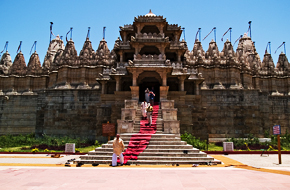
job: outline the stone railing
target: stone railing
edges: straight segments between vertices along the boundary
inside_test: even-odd
[[[134,61],[146,60],[144,61],[152,60],[165,61],[166,58],[165,55],[160,54],[158,55],[155,54],[153,55],[150,54],[148,55],[143,54],[143,55],[138,54],[137,57],[135,54],[134,57]]]

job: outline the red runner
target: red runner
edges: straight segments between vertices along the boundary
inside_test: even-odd
[[[128,160],[136,160],[138,159],[138,155],[144,151],[149,143],[152,134],[155,134],[156,130],[156,122],[158,115],[159,105],[154,105],[153,108],[152,119],[152,123],[151,127],[149,126],[148,121],[147,119],[143,120],[140,121],[140,130],[138,134],[133,134],[131,138],[127,148],[125,152],[123,153],[124,157],[124,164],[126,164]],[[118,162],[119,164],[119,159]]]

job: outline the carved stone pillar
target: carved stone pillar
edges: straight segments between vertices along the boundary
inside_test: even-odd
[[[184,81],[186,77],[187,76],[180,76],[178,77],[179,81],[179,89],[180,91],[184,91]]]
[[[162,74],[162,86],[167,86],[167,74],[168,73],[164,72]]]
[[[120,89],[120,79],[121,77],[117,75],[115,76],[116,84],[116,91],[119,91]]]
[[[127,40],[127,34],[128,33],[124,32],[124,40],[123,40],[126,44]]]
[[[195,93],[197,95],[201,94],[200,93],[199,84],[197,83],[194,85],[196,86]]]
[[[179,63],[180,61],[181,63],[181,52],[178,52],[177,56],[178,55],[177,59]]]
[[[105,94],[106,92],[106,85],[107,81],[101,81],[102,87],[102,94]]]
[[[137,74],[135,69],[132,73],[132,79],[133,77],[132,81],[133,79],[132,84],[133,86],[137,86]]]
[[[120,51],[120,61],[122,64],[123,60],[123,51]]]

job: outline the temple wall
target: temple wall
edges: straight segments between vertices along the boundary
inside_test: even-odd
[[[175,101],[175,107],[178,108],[178,120],[180,120],[180,132],[183,133],[186,131],[195,135],[203,139],[212,138],[245,137],[249,134],[252,134],[258,137],[264,137],[265,131],[267,131],[271,134],[273,125],[277,124],[281,125],[282,133],[285,134],[286,130],[290,131],[290,101],[290,96],[271,96],[266,92],[260,92],[257,90],[202,90],[200,95],[186,95],[181,92],[169,92],[168,98]]]
[[[38,106],[38,117],[43,118],[43,125],[36,126],[36,130],[38,134],[59,135],[63,135],[81,137],[94,138],[101,135],[101,124],[110,121],[111,109],[110,107],[102,106],[100,98],[100,91],[94,90],[48,90],[40,95],[40,99],[43,99],[43,103]],[[38,123],[41,124],[41,118]]]
[[[0,96],[0,135],[5,134],[26,134],[33,133],[35,132],[36,124],[37,102],[37,95],[10,95],[8,100],[4,97],[6,96]]]
[[[230,68],[223,68],[217,67],[209,68],[199,67],[198,70],[202,75],[205,80],[206,84],[211,86],[220,82],[223,84],[236,84],[241,83],[240,70],[240,69],[232,67]]]

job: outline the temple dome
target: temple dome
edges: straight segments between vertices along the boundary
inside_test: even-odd
[[[157,16],[153,13],[152,12],[150,8],[149,14],[148,12],[145,16],[148,17],[154,17]]]

